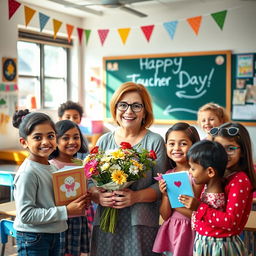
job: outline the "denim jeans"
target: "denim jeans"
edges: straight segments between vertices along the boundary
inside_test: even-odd
[[[59,256],[60,254],[60,233],[41,233],[21,232],[17,231],[17,238],[16,236],[18,255],[21,256]]]

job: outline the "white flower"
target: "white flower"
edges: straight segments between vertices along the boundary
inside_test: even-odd
[[[106,163],[105,163],[101,166],[101,170],[104,171],[108,169],[110,165],[107,161]]]
[[[139,170],[137,166],[131,165],[129,169],[129,171],[130,173],[136,175],[134,174],[138,174]]]
[[[109,170],[111,173],[115,170],[121,170],[121,167],[119,165],[115,164],[111,166],[110,166]]]

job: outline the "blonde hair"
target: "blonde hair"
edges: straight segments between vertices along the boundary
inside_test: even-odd
[[[153,113],[152,103],[150,95],[146,88],[143,85],[134,83],[135,82],[127,82],[123,84],[115,91],[115,92],[112,97],[110,103],[110,110],[113,118],[115,122],[119,125],[116,118],[116,106],[119,101],[124,94],[130,92],[137,92],[140,96],[142,100],[144,106],[145,116],[141,125],[141,128],[146,128],[150,127],[154,120]]]
[[[221,123],[225,123],[230,121],[229,115],[227,113],[225,109],[221,106],[215,103],[210,102],[200,107],[197,114],[197,118],[198,118],[197,122],[200,123],[200,113],[204,112],[205,111],[210,111],[214,113],[218,118],[221,122]]]

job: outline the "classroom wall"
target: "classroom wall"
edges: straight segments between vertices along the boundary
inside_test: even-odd
[[[24,28],[25,21],[24,18],[24,4],[22,4],[13,16],[11,20],[8,19],[8,0],[0,0],[0,61],[2,61],[2,57],[6,57],[17,58],[17,49],[18,31],[18,27]],[[73,100],[83,102],[84,98],[80,95],[83,95],[79,92],[82,91],[83,77],[81,68],[82,50],[78,43],[76,33],[74,33],[74,46],[71,52],[71,96]],[[82,19],[73,16],[65,15],[61,13],[51,11],[28,4],[27,6],[36,10],[37,11],[30,23],[28,28],[39,32],[39,25],[38,12],[41,12],[47,15],[52,19],[53,18],[65,22],[60,29],[58,35],[62,35],[66,36],[66,23],[78,26],[82,26]],[[18,137],[18,130],[12,127],[11,122],[8,122],[7,133],[0,133],[0,148],[19,148]],[[52,22],[48,22],[43,32],[52,34]],[[55,119],[57,118],[56,111],[44,111],[49,114]],[[0,83],[2,83],[2,70],[0,73]]]
[[[230,50],[234,53],[251,52],[256,52],[256,35],[255,31],[256,23],[256,14],[255,16],[256,5],[255,1],[224,0],[220,1],[184,2],[174,3],[171,9],[164,6],[155,7],[155,13],[146,18],[139,18],[135,16],[119,12],[121,15],[113,15],[105,16],[101,18],[97,17],[88,19],[84,21],[84,27],[92,29],[90,40],[84,52],[85,65],[84,69],[86,84],[85,82],[86,90],[90,91],[93,85],[90,81],[90,77],[94,70],[102,70],[102,57],[107,56],[116,56],[167,53],[188,52],[226,50]],[[221,30],[209,15],[217,11],[228,10],[223,30]],[[187,23],[185,19],[192,17],[202,15],[202,23],[197,37]],[[162,25],[164,22],[178,20],[178,25],[173,41]],[[148,43],[140,30],[140,26],[151,25],[155,25],[150,41]],[[131,31],[125,45],[123,45],[117,31],[118,28],[125,28],[130,27]],[[111,29],[103,47],[101,44],[96,33],[97,29]],[[170,125],[160,125],[154,124],[151,129],[164,135]],[[248,127],[253,142],[256,142],[256,126]],[[198,126],[197,127],[202,137],[206,136]],[[114,129],[114,126],[107,124],[108,129]],[[256,161],[256,147],[254,146],[254,157]],[[103,102],[101,114],[104,109],[104,104]],[[144,12],[147,13],[146,7]],[[101,73],[98,77],[102,77]],[[97,105],[98,110],[100,105]],[[92,111],[93,115],[96,112]]]

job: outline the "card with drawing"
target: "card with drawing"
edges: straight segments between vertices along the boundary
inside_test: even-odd
[[[178,200],[179,195],[184,194],[182,195],[194,196],[194,195],[191,183],[189,178],[189,174],[188,171],[183,171],[179,172],[175,172],[162,175],[163,179],[166,181],[167,187],[167,192],[170,203],[172,208],[183,207],[185,206]]]

